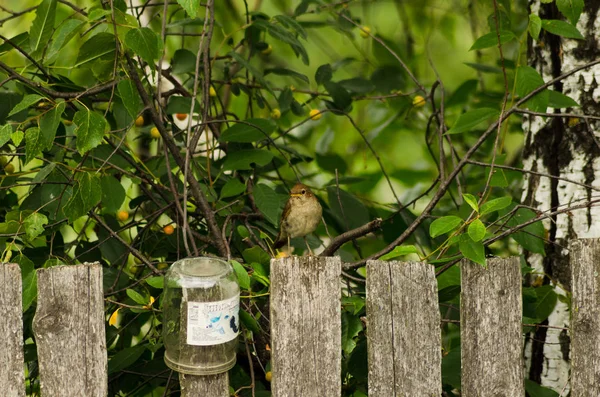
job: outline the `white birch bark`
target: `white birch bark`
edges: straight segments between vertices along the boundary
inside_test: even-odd
[[[590,122],[588,127],[582,118],[576,125],[570,124],[566,118],[544,118],[533,116],[526,116],[523,123],[526,139],[523,160],[525,169],[566,178],[599,189],[600,157],[600,132],[597,124]],[[587,2],[577,25],[578,30],[585,36],[585,40],[566,39],[542,33],[539,41],[530,42],[528,57],[531,65],[548,81],[576,67],[597,59],[600,54],[600,19],[596,2]],[[551,283],[556,286],[556,292],[563,295],[570,290],[571,282],[568,261],[568,241],[578,238],[600,237],[600,206],[592,207],[558,215],[552,221],[546,220],[544,225],[548,231],[547,257],[543,258],[539,255],[527,255],[528,263],[540,273],[549,275]],[[541,211],[549,211],[584,203],[597,196],[595,190],[579,185],[549,178],[526,175],[522,200],[524,204],[530,205]],[[541,384],[566,395],[569,390],[569,347],[565,332],[554,328],[548,328],[545,338],[541,376]],[[598,114],[596,101],[600,96],[600,67],[596,66],[570,76],[551,88],[561,91],[579,103],[582,107],[561,111],[580,114]],[[557,11],[554,3],[541,5],[539,0],[530,0],[531,12],[536,13],[543,19],[564,19]],[[550,326],[569,327],[569,307],[560,301],[548,320]],[[531,365],[531,343],[526,348],[528,372]],[[548,109],[549,113],[560,110]]]

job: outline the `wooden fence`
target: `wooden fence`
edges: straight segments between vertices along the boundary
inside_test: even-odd
[[[341,282],[341,264],[339,258],[293,257],[272,261],[271,278],[272,394],[276,397],[333,397],[341,395]],[[441,396],[441,366],[440,315],[434,267],[418,262],[370,261],[367,265],[367,317],[369,384],[369,396],[380,397]],[[38,350],[41,390],[42,397],[89,396],[107,396],[107,360],[101,266],[92,264],[38,269],[38,305],[33,324]],[[521,272],[518,258],[488,260],[488,269],[466,261],[461,263],[462,286],[461,301],[462,397],[524,396],[522,350],[523,345],[522,326]],[[600,240],[580,240],[571,243],[572,287],[572,361],[571,396],[600,396]],[[5,397],[25,396],[20,268],[17,264],[2,264],[0,270],[0,388]],[[229,395],[227,374],[211,376],[180,376],[182,396],[225,397]]]

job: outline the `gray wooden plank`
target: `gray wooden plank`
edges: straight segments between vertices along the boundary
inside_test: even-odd
[[[22,285],[20,268],[18,264],[6,263],[0,263],[0,378],[0,389],[5,397],[18,397],[25,396],[24,369],[23,336],[22,305]]]
[[[571,351],[572,355],[571,364],[572,375],[571,384],[571,395],[582,397],[596,397],[600,395],[600,263],[600,239],[583,239],[570,242],[570,260],[572,275],[572,332]]]
[[[61,266],[38,270],[38,298],[37,309],[33,322],[33,328],[36,339],[40,372],[41,394],[46,397],[82,396],[91,397],[103,397],[107,395],[107,354],[106,350],[102,268],[99,263],[73,266]]]
[[[437,288],[433,266],[419,262],[367,261],[367,297],[366,301],[369,373],[369,396],[376,397],[402,396],[407,397],[441,396],[441,335]]]
[[[181,374],[179,375],[181,388],[181,393],[182,397],[229,397],[229,384],[228,373],[226,372],[221,374],[203,376],[187,375]]]
[[[312,397],[333,397],[341,395],[341,289],[340,281],[341,261],[336,257],[310,257],[290,257],[271,261],[271,290],[270,311],[272,350],[272,396],[277,397],[293,396]]]
[[[466,259],[461,262],[461,333],[462,397],[494,397],[518,397],[525,396],[523,374],[522,345],[522,314],[521,275],[519,259],[515,257],[507,259],[495,258],[488,259],[487,269]]]

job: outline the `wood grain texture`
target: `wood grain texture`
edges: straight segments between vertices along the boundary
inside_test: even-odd
[[[520,397],[525,396],[523,374],[522,345],[522,314],[521,275],[519,259],[515,257],[507,259],[495,258],[488,259],[488,269],[464,259],[461,263],[461,278],[462,282],[461,301],[462,397]]]
[[[437,287],[434,270],[431,265],[418,262],[376,261],[367,261],[367,297],[366,301],[369,373],[369,397],[388,397],[392,396],[417,397],[440,396],[442,391],[441,370],[441,334]]]
[[[181,388],[181,397],[198,397],[202,396],[211,397],[229,397],[229,385],[228,372],[219,374],[215,375],[198,376],[196,375],[187,375],[181,374],[179,375]]]
[[[33,322],[33,328],[37,344],[40,371],[41,393],[44,397],[82,396],[91,397],[103,397],[107,395],[107,351],[106,353],[102,268],[99,263],[70,266],[61,266],[38,270],[38,292],[37,309]]]
[[[22,285],[20,268],[18,264],[6,263],[0,263],[0,378],[0,390],[2,395],[8,397],[18,397],[25,396],[24,369],[23,336],[22,303]]]
[[[271,261],[271,298],[270,302],[272,354],[272,396],[277,397],[335,397],[341,395],[341,286],[340,282],[341,262],[338,257],[290,257]]]
[[[581,397],[596,397],[600,395],[600,239],[586,239],[570,242],[570,259],[572,275],[572,341],[571,348],[572,358],[571,362],[572,368],[571,395]]]

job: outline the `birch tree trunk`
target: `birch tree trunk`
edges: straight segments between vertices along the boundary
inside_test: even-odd
[[[600,186],[599,176],[600,166],[599,124],[591,120],[555,117],[545,119],[535,116],[525,116],[523,125],[526,136],[523,159],[525,169],[569,179],[594,188],[578,185],[553,178],[526,175],[523,203],[544,211],[554,210],[588,202],[593,198],[596,188]],[[599,15],[600,1],[586,1],[582,14],[576,26],[586,40],[567,39],[542,31],[538,41],[530,40],[528,48],[528,63],[548,81],[576,67],[597,59],[600,55],[600,38],[597,34],[600,23]],[[546,256],[527,255],[529,264],[546,277],[531,282],[557,285],[556,292],[563,295],[571,288],[568,245],[569,240],[586,237],[600,237],[600,208],[595,205],[584,209],[558,215],[545,223],[549,241],[546,246]],[[558,328],[540,328],[527,340],[526,351],[529,375],[531,379],[566,395],[569,389],[569,333]],[[589,115],[598,113],[596,101],[599,97],[600,66],[595,66],[572,75],[556,83],[551,89],[562,92],[577,101],[582,107],[562,110],[562,114],[566,112]],[[541,5],[539,0],[530,0],[531,13],[537,14],[543,19],[565,19],[558,11],[554,3]],[[559,300],[547,323],[552,326],[569,327],[569,307]],[[561,113],[560,109],[547,109],[552,112]]]

